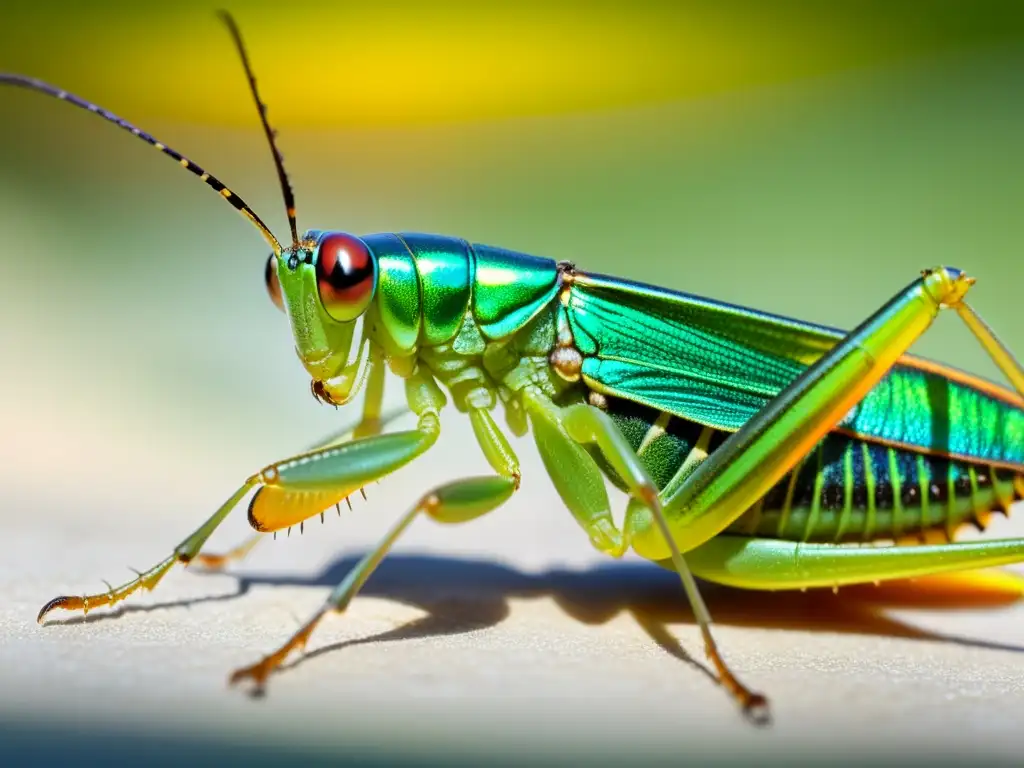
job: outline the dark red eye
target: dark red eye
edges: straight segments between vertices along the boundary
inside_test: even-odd
[[[272,301],[280,310],[284,311],[284,304],[280,285],[277,272],[277,257],[272,253],[267,262],[265,268],[265,281],[268,293]]]
[[[324,308],[330,316],[339,321],[351,321],[360,315],[369,304],[375,290],[375,262],[366,245],[359,238],[343,233],[334,233],[324,236],[319,245],[316,263],[316,272],[318,291]]]

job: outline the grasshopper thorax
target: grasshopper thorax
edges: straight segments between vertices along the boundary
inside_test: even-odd
[[[361,322],[375,295],[378,269],[375,256],[363,240],[347,233],[337,232],[308,231],[297,245],[283,250],[279,256],[272,254],[267,264],[265,277],[270,298],[289,316],[298,356],[312,378],[314,394],[332,403],[341,405],[356,394],[366,368],[368,346]]]

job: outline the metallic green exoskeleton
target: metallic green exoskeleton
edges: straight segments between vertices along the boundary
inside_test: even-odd
[[[1024,496],[1024,370],[963,300],[974,280],[948,266],[927,270],[850,333],[578,270],[574,265],[435,235],[392,233],[363,236],[324,231],[297,232],[293,196],[261,104],[260,112],[282,185],[293,241],[284,248],[246,204],[206,171],[121,119],[70,94],[31,78],[0,74],[0,82],[43,92],[99,114],[160,149],[205,181],[255,224],[273,248],[265,273],[269,294],[291,323],[298,353],[317,399],[340,406],[365,391],[361,420],[353,432],[256,472],[202,525],[163,561],[123,586],[85,597],[60,596],[43,607],[39,620],[56,608],[84,610],[120,601],[140,588],[151,589],[177,562],[219,565],[228,558],[200,552],[208,536],[247,494],[249,521],[258,532],[276,531],[306,521],[429,450],[439,434],[441,413],[449,401],[468,417],[494,475],[459,480],[428,490],[336,589],[319,612],[276,652],[231,676],[261,685],[293,648],[302,647],[325,612],[343,610],[408,524],[422,513],[442,523],[460,523],[488,513],[510,498],[521,482],[518,461],[504,433],[533,434],[544,465],[565,505],[600,551],[619,557],[629,549],[678,573],[720,679],[748,713],[766,718],[767,701],[741,684],[719,656],[694,576],[749,589],[828,587],[1024,561],[1024,539],[953,542],[955,531]],[[944,307],[957,311],[1014,386],[1012,390],[904,354]],[[387,370],[402,380],[417,426],[407,431],[384,433],[381,406]],[[630,504],[621,528],[613,521],[605,480],[628,492]],[[227,19],[258,103],[259,99],[238,29]],[[854,546],[887,540],[892,546]]]

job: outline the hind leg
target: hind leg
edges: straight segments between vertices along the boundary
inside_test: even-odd
[[[794,381],[744,423],[663,500],[675,542],[683,553],[709,542],[755,504],[864,398],[930,325],[943,307],[957,310],[974,335],[1022,395],[1024,391],[1024,368],[962,299],[974,281],[952,267],[926,271],[803,372]],[[670,554],[657,533],[637,535],[632,546],[639,554],[653,560],[666,560]]]
[[[762,724],[769,722],[770,714],[766,697],[747,688],[728,667],[712,635],[712,619],[685,559],[674,544],[663,510],[658,490],[639,457],[634,453],[614,422],[605,414],[592,406],[582,404],[559,408],[538,392],[527,390],[524,394],[524,404],[531,419],[538,448],[550,476],[567,506],[590,536],[592,543],[600,550],[616,557],[623,555],[630,546],[638,517],[638,510],[632,506],[620,531],[612,520],[600,470],[582,445],[593,443],[624,482],[634,502],[639,503],[656,525],[672,557],[665,565],[677,573],[702,635],[707,656],[717,671],[719,680],[753,721]]]

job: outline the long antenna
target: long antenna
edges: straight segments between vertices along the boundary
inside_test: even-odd
[[[6,84],[37,91],[69,103],[95,114],[127,131],[177,161],[181,166],[190,171],[218,193],[256,226],[278,256],[282,253],[282,246],[267,226],[245,202],[214,176],[176,151],[120,117],[71,93],[34,78],[12,74],[0,73],[0,85]]]
[[[291,234],[293,247],[298,247],[299,243],[296,218],[296,210],[293,190],[284,167],[283,157],[276,144],[276,133],[268,122],[266,105],[260,98],[255,77],[240,30],[231,14],[225,10],[219,10],[218,15],[229,29],[242,62],[250,86],[250,90],[256,104],[264,131],[272,152],[283,196]]]

